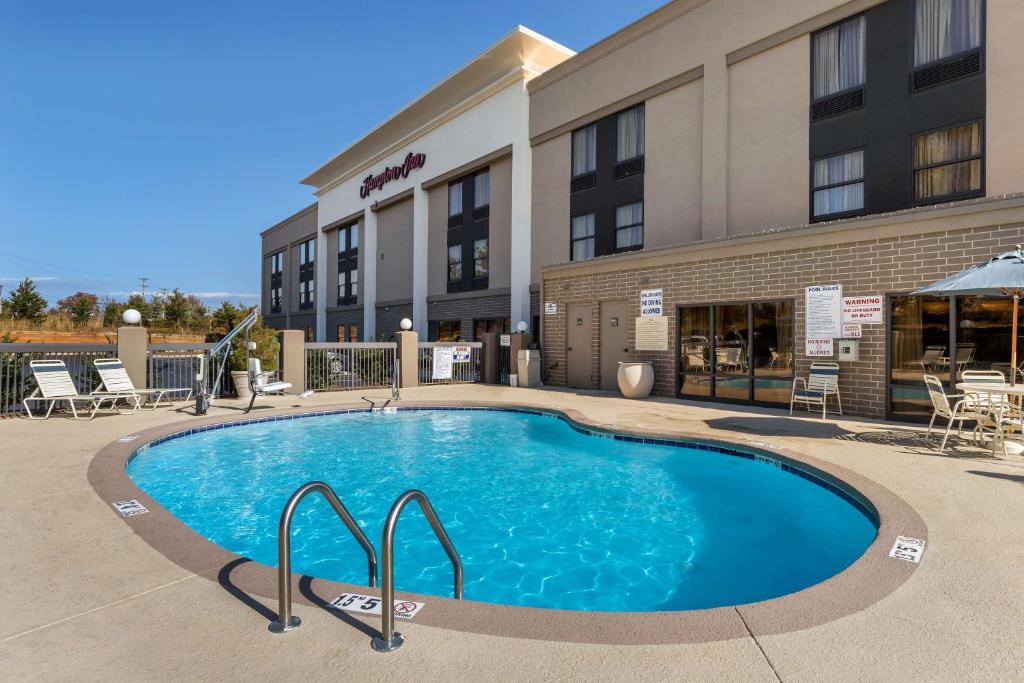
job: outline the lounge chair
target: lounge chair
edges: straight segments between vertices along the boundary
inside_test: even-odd
[[[107,359],[95,359],[94,364],[101,378],[101,383],[92,394],[113,392],[134,395],[136,404],[136,409],[156,397],[152,404],[152,410],[156,409],[165,396],[187,392],[183,400],[188,401],[192,394],[192,388],[137,389],[129,376],[120,359],[109,358]],[[168,398],[168,403],[173,403],[173,399]]]
[[[27,415],[31,419],[47,419],[58,402],[65,401],[69,403],[74,419],[83,419],[78,413],[75,403],[88,403],[91,409],[87,419],[92,419],[103,404],[109,401],[112,412],[119,412],[115,403],[121,399],[132,401],[137,400],[133,394],[112,392],[85,394],[80,394],[64,362],[60,360],[31,360],[30,367],[38,386],[29,396],[22,399]],[[29,403],[50,403],[42,418],[32,413]]]
[[[248,361],[248,374],[249,384],[252,396],[249,404],[245,411],[246,413],[250,412],[257,397],[280,393],[284,393],[288,389],[292,387],[291,383],[279,381],[269,381],[273,375],[271,372],[261,372],[260,360],[256,358],[250,358]]]
[[[809,411],[812,404],[821,406],[823,420],[826,416],[828,399],[830,395],[834,396],[838,405],[838,414],[842,415],[841,399],[838,387],[839,365],[834,362],[817,362],[812,363],[807,381],[800,377],[794,378],[791,397],[790,414],[793,415],[793,407],[796,402],[802,402]]]
[[[930,436],[936,418],[943,417],[948,421],[944,436],[938,452],[943,453],[953,424],[957,423],[957,435],[960,436],[964,420],[975,421],[979,424],[973,430],[973,441],[977,441],[978,432],[982,424],[991,424],[990,418],[981,407],[961,395],[946,395],[941,381],[935,375],[925,375],[924,379],[933,405],[933,414],[930,420],[926,438]],[[958,399],[954,405],[950,406],[949,399]]]
[[[957,344],[955,361],[956,365],[956,371],[959,373],[967,368],[974,363],[975,344],[971,343]]]
[[[912,365],[920,365],[925,372],[931,371],[945,367],[948,362],[944,355],[947,347],[943,345],[931,345],[926,347],[923,355],[921,359],[912,363]]]

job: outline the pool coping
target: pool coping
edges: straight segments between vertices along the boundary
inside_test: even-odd
[[[419,625],[498,636],[594,644],[669,644],[709,642],[803,630],[864,610],[889,595],[910,578],[918,565],[887,556],[898,535],[927,539],[927,526],[918,513],[895,493],[868,478],[840,466],[742,435],[734,443],[680,431],[642,430],[593,421],[580,411],[521,402],[431,400],[402,402],[400,407],[517,409],[560,416],[575,428],[628,439],[657,439],[688,442],[763,455],[801,469],[812,468],[817,478],[858,494],[877,513],[878,533],[864,554],[842,572],[798,592],[763,601],[735,606],[671,612],[595,612],[512,606],[403,592],[399,595],[427,603],[414,622]],[[89,463],[88,479],[96,494],[108,504],[108,509],[157,552],[184,569],[220,583],[228,592],[271,620],[276,612],[277,569],[232,553],[200,536],[138,487],[126,473],[125,466],[138,451],[157,440],[199,428],[329,414],[350,410],[367,410],[365,404],[340,403],[330,407],[275,410],[242,418],[220,415],[178,422],[133,433],[100,449]],[[293,604],[323,608],[343,591],[379,596],[379,589],[292,574]],[[150,512],[122,518],[111,503],[137,498]],[[328,609],[335,617],[367,630],[362,621],[349,613]],[[272,600],[270,610],[254,600],[253,595]],[[376,629],[378,617],[368,623]]]

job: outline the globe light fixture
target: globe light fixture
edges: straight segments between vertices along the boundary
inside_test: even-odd
[[[412,327],[412,321],[408,318],[403,318],[400,322],[400,328],[404,331],[409,331]]]
[[[528,323],[524,321],[519,321],[517,324],[517,331],[521,333],[525,333],[529,327]]]
[[[124,322],[129,325],[136,325],[140,323],[142,318],[141,314],[137,309],[129,308],[123,312],[122,318]]]

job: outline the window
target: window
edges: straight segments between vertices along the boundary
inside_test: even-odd
[[[462,249],[461,245],[449,246],[448,253],[448,280],[450,284],[455,283],[461,283],[462,277]]]
[[[305,330],[306,343],[307,342],[311,343],[316,341],[315,327],[311,326],[306,326]]]
[[[449,218],[461,215],[463,212],[463,194],[462,181],[455,181],[448,186],[448,214]]]
[[[299,290],[299,309],[308,309],[313,307],[315,300],[315,248],[316,238],[312,238],[300,243]]]
[[[271,313],[281,313],[281,304],[282,290],[281,286],[271,287]]]
[[[489,169],[477,173],[474,177],[474,209],[479,209],[490,205],[490,178]]]
[[[358,269],[354,269],[349,272],[348,282],[350,289],[350,295],[354,300],[358,295]]]
[[[339,342],[359,342],[359,326],[356,324],[339,324],[337,327],[337,338]]]
[[[591,125],[572,132],[572,175],[577,176],[593,172],[596,168],[596,125]]]
[[[269,257],[269,261],[270,279],[269,283],[270,291],[270,313],[281,313],[283,278],[283,252],[279,252]]]
[[[862,149],[813,161],[813,217],[817,218],[858,211],[864,208],[864,154]]]
[[[487,278],[489,270],[489,248],[487,239],[474,240],[474,278]]]
[[[855,88],[864,84],[866,71],[865,60],[866,16],[859,16],[813,35],[813,96],[815,100],[831,96],[835,94]]]
[[[299,307],[302,309],[311,308],[315,301],[315,282],[311,280],[303,280],[300,283],[299,295],[300,293]]]
[[[638,249],[643,247],[643,202],[638,202],[618,207],[615,209],[616,250]]]
[[[300,265],[306,265],[313,264],[315,260],[315,238],[302,242],[300,249]]]
[[[644,155],[644,107],[641,105],[617,114],[617,145],[616,164],[633,159]]]
[[[351,305],[357,303],[358,289],[358,223],[354,223],[349,226],[342,228],[338,231],[338,286],[337,301],[338,305]]]
[[[511,333],[511,318],[506,318],[502,319],[475,319],[473,322],[474,341],[480,341],[484,333],[493,332],[503,334],[507,334]]]
[[[576,261],[586,260],[595,257],[595,217],[593,213],[581,216],[573,217],[571,225],[571,260]]]
[[[356,303],[358,292],[358,269],[338,272],[338,305],[350,305]]]
[[[461,341],[461,320],[446,320],[437,322],[437,328],[436,341],[445,342]]]
[[[914,200],[919,203],[928,203],[940,199],[981,194],[982,188],[982,173],[981,122],[977,122],[919,135],[914,138]]]
[[[283,269],[283,256],[282,252],[278,252],[270,257],[270,271],[272,275],[278,275],[282,273]]]
[[[982,34],[983,5],[982,0],[916,0],[914,22],[915,26],[914,39],[914,66],[918,67],[939,60],[973,50],[981,46]]]

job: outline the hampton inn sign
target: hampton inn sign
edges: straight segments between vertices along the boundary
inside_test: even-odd
[[[408,153],[401,166],[388,166],[382,173],[367,175],[359,189],[360,197],[366,199],[373,190],[382,188],[386,183],[399,178],[406,178],[412,170],[420,168],[425,164],[426,155],[422,153]]]

